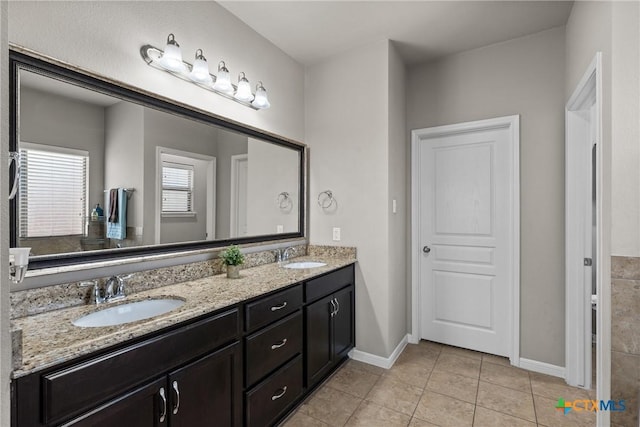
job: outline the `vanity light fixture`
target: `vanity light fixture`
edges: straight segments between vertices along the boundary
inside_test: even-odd
[[[233,94],[235,90],[231,82],[229,70],[227,69],[224,61],[220,61],[218,65],[218,71],[215,83],[213,86],[213,89],[220,92],[228,94]]]
[[[159,60],[159,64],[164,68],[171,71],[177,72],[181,72],[186,71],[185,65],[182,59],[182,55],[181,50],[179,44],[175,41],[175,37],[172,33],[168,35],[167,41],[164,52],[162,54]]]
[[[251,102],[254,98],[254,97],[251,91],[251,87],[249,82],[244,72],[240,72],[238,78],[238,84],[237,89],[235,95],[235,99],[246,102]]]
[[[244,72],[240,73],[237,86],[231,83],[229,71],[224,61],[219,62],[217,75],[210,74],[208,64],[201,48],[196,51],[194,65],[182,60],[181,46],[176,42],[174,34],[169,34],[164,51],[150,45],[141,46],[140,52],[143,59],[149,66],[166,72],[183,80],[188,81],[202,88],[256,110],[265,109],[270,107],[266,91],[261,81],[256,87],[256,95],[252,93],[250,84]]]
[[[209,72],[209,68],[206,59],[203,55],[202,49],[196,50],[195,59],[192,69],[189,75],[190,79],[198,83],[205,84],[212,84],[213,79]]]
[[[257,108],[263,109],[271,107],[267,97],[267,92],[260,80],[256,86],[255,100],[253,100],[252,105]]]

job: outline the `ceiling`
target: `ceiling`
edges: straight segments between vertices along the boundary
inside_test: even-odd
[[[538,32],[566,24],[573,2],[569,1],[304,1],[293,1],[220,1],[221,5],[301,64],[310,65],[321,61],[327,57],[359,47],[378,40],[389,39],[395,41],[402,56],[407,64],[426,62],[436,58]]]

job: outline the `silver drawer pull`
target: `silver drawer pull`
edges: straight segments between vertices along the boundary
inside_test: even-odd
[[[285,386],[280,390],[282,390],[281,393],[274,395],[271,398],[272,401],[279,399],[284,396],[287,390],[287,386]]]
[[[173,381],[172,385],[174,390],[176,394],[176,403],[173,409],[173,413],[174,415],[178,413],[180,405],[180,395],[177,381]]]
[[[273,344],[271,347],[272,351],[273,350],[283,347],[287,342],[287,340],[286,338],[281,341],[281,342],[277,344]]]
[[[272,306],[271,308],[271,312],[280,310],[286,307],[287,306],[287,302],[286,301],[281,304],[277,306]]]
[[[165,421],[167,412],[167,401],[166,399],[164,387],[160,387],[159,394],[161,398],[162,402],[162,410],[160,414],[159,422],[162,423]]]

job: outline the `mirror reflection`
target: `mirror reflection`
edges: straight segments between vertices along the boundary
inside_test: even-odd
[[[34,256],[208,240],[215,240],[299,232],[301,151],[107,95],[22,69],[19,74],[18,148],[21,154],[20,183],[17,201],[16,246],[30,247]]]

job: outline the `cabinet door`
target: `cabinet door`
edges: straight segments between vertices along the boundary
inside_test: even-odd
[[[241,378],[242,374],[241,351],[239,343],[235,343],[227,347],[212,353],[182,368],[172,372],[169,376],[169,401],[170,423],[171,427],[188,427],[209,425],[222,426],[240,426],[242,422],[242,393]]]
[[[325,372],[331,367],[333,350],[332,341],[332,320],[331,313],[333,309],[331,302],[333,294],[309,305],[305,308],[306,318],[306,385],[310,386],[322,378]]]
[[[333,322],[334,362],[340,360],[354,347],[354,287],[350,286],[338,292],[333,295],[337,303],[338,309],[333,318]]]
[[[101,427],[124,426],[149,427],[168,426],[168,405],[166,401],[167,394],[166,383],[166,376],[162,378],[111,401],[63,425],[64,426],[85,427]]]

